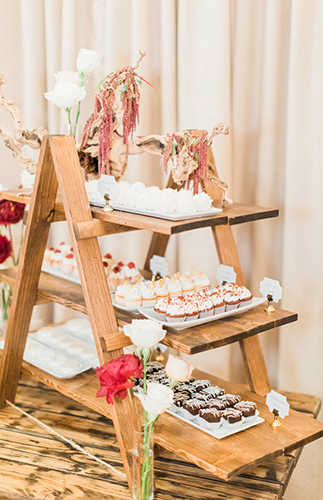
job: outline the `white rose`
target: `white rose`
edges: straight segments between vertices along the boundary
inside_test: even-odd
[[[166,335],[166,331],[162,329],[162,325],[155,321],[146,319],[147,320],[132,320],[132,325],[124,325],[124,332],[126,336],[130,337],[130,338],[134,345],[140,348],[151,348],[163,339]]]
[[[84,87],[80,87],[76,84],[69,81],[64,81],[56,83],[53,91],[48,92],[44,94],[46,98],[51,102],[57,106],[61,108],[70,108],[77,104],[80,101],[84,99],[86,95],[86,91]]]
[[[168,387],[158,383],[152,382],[147,384],[147,394],[141,393],[138,394],[145,411],[151,415],[149,420],[153,420],[152,416],[157,416],[162,413],[170,407],[173,401],[173,391]]]
[[[69,81],[78,85],[80,85],[80,78],[77,72],[75,72],[66,70],[64,71],[60,71],[54,74],[54,75],[56,82],[58,82]]]
[[[179,357],[170,354],[167,363],[165,367],[167,376],[178,381],[185,381],[190,377],[194,367],[185,360]]]
[[[101,64],[100,60],[100,56],[96,51],[85,49],[80,49],[77,59],[77,67],[78,73],[82,73],[87,74],[91,73],[95,68]]]

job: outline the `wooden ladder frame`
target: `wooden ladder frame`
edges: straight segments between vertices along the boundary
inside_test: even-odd
[[[92,329],[100,364],[107,362],[123,353],[115,315],[104,270],[98,241],[96,235],[90,236],[93,220],[83,180],[77,152],[73,138],[65,136],[50,136],[43,139],[29,212],[15,287],[0,370],[0,408],[4,407],[7,401],[14,402],[28,333],[33,309],[36,299],[43,258],[49,234],[50,224],[54,221],[56,196],[59,189],[61,195],[72,244],[74,249],[86,305]],[[112,416],[130,489],[132,484],[131,478],[133,435],[134,429],[139,429],[139,419],[132,395],[123,400],[115,399],[112,409]],[[250,383],[251,390],[261,395],[268,393],[270,386],[263,356],[257,335],[240,341],[241,348]],[[234,267],[237,274],[237,282],[244,282],[238,255],[230,225],[212,227],[213,234],[220,262]],[[145,267],[149,268],[149,260],[152,254],[164,255],[167,245],[169,236],[154,233],[148,254]],[[217,173],[211,149],[209,147],[209,167],[217,177]],[[209,184],[208,192],[215,199],[219,198],[219,192],[213,184]]]

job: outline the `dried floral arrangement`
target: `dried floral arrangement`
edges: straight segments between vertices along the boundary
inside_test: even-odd
[[[140,52],[140,58],[134,66],[127,66],[106,76],[97,87],[94,100],[94,110],[84,127],[81,143],[78,148],[80,163],[84,169],[86,178],[98,178],[102,174],[111,174],[118,180],[123,176],[128,162],[128,156],[148,152],[160,155],[166,173],[170,165],[174,182],[197,193],[200,185],[204,191],[207,182],[215,182],[222,191],[222,204],[225,205],[231,202],[227,197],[228,186],[214,175],[208,167],[207,156],[208,147],[212,144],[214,137],[220,134],[227,135],[231,129],[224,123],[219,123],[209,131],[193,131],[185,130],[170,134],[134,137],[134,133],[139,122],[140,88],[143,82],[149,84],[137,71],[145,53]],[[56,82],[54,90],[46,93],[45,97],[56,105],[66,110],[68,116],[70,134],[75,137],[80,110],[80,105],[86,94],[84,85],[93,69],[100,64],[100,56],[94,51],[80,49],[77,61],[78,72],[65,71],[55,74]],[[4,137],[5,145],[11,149],[18,166],[32,173],[36,170],[36,162],[28,157],[22,147],[27,145],[35,149],[39,148],[43,137],[48,132],[43,128],[31,131],[23,129],[20,113],[17,107],[2,94],[3,75],[0,74],[0,104],[12,115],[14,122],[13,132],[8,131],[0,122],[0,136]],[[74,130],[71,121],[71,110],[77,103],[77,112]]]

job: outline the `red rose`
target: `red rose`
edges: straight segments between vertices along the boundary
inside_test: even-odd
[[[97,368],[97,376],[100,382],[101,388],[97,393],[97,397],[106,397],[106,399],[109,404],[113,404],[113,397],[119,397],[124,400],[127,395],[127,389],[134,386],[135,382],[132,378],[143,378],[143,364],[137,356],[133,354],[122,354],[119,358],[111,360],[110,362],[106,363],[101,367]]]
[[[7,200],[0,200],[0,224],[5,225],[18,223],[23,217],[24,214],[25,204],[20,203]]]
[[[0,264],[1,264],[6,261],[6,259],[10,256],[12,252],[12,248],[11,243],[6,236],[0,235]]]

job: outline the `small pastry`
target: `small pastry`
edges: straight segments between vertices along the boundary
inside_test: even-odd
[[[233,406],[241,401],[241,397],[238,395],[230,394],[228,393],[218,397],[221,401],[225,402],[226,406],[229,407],[233,407]]]
[[[127,290],[124,296],[125,306],[129,308],[138,308],[141,306],[142,302],[142,294],[139,288],[135,286],[131,285],[129,285]]]
[[[172,301],[167,307],[165,315],[168,322],[181,322],[185,321],[186,317],[186,314],[184,304],[179,302],[173,301]]]
[[[108,276],[108,282],[109,286],[113,291],[116,290],[119,285],[124,284],[124,283],[126,279],[125,274],[122,269],[121,266],[117,265],[112,270]]]

